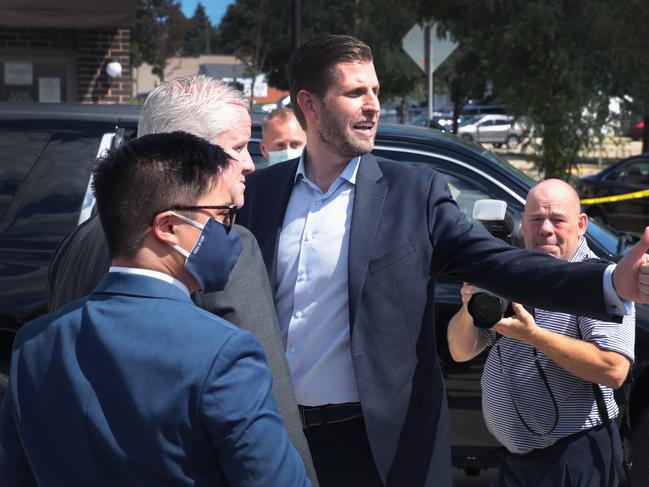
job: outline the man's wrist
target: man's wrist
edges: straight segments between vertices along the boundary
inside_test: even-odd
[[[630,301],[624,300],[620,297],[615,289],[614,282],[614,273],[616,269],[616,264],[611,264],[606,267],[603,276],[603,285],[604,303],[606,311],[610,316],[622,316],[631,313],[632,308],[632,304]]]

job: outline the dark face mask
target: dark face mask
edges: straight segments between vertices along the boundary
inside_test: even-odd
[[[226,286],[229,276],[239,257],[243,246],[237,229],[233,226],[228,233],[223,224],[212,218],[203,224],[178,214],[174,213],[174,215],[201,230],[201,234],[190,253],[178,245],[171,245],[174,249],[186,257],[185,267],[192,275],[201,287],[202,293],[208,293],[222,291]]]

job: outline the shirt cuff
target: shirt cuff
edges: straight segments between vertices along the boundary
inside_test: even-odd
[[[605,270],[603,277],[603,288],[605,305],[607,313],[612,316],[621,316],[631,314],[633,307],[633,302],[621,299],[613,287],[613,271],[617,265],[611,263]]]

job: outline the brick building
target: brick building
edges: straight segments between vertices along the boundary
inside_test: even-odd
[[[0,5],[0,101],[72,102],[95,103],[127,103],[132,95],[130,60],[130,28],[135,22],[135,0],[114,0],[103,5],[85,0],[4,0]],[[113,78],[106,73],[106,66],[111,62],[118,62],[121,66],[121,75]]]

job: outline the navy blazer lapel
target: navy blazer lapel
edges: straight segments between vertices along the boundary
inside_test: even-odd
[[[388,188],[387,182],[383,178],[382,172],[375,157],[370,154],[366,154],[361,159],[357,174],[349,244],[348,267],[350,327],[353,328],[365,281],[379,223],[381,219],[382,210]]]
[[[299,159],[273,166],[267,170],[263,183],[262,197],[253,204],[261,206],[259,212],[260,218],[256,219],[254,231],[257,237],[265,264],[268,272],[272,290],[274,289],[277,254],[277,248],[286,210],[293,190]]]

